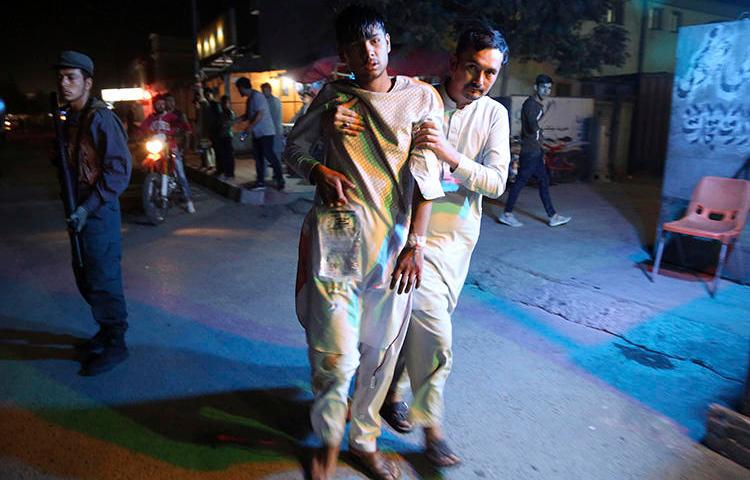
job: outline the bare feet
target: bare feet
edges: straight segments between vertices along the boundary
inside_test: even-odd
[[[338,447],[327,446],[316,451],[312,457],[310,469],[310,476],[311,480],[327,480],[332,478],[335,472],[340,448]]]
[[[425,441],[425,454],[428,460],[434,465],[440,467],[448,467],[460,464],[461,460],[450,447],[447,442],[440,426],[424,427]]]
[[[379,480],[397,480],[401,478],[401,472],[399,466],[393,461],[384,456],[380,451],[370,452],[362,451],[350,446],[350,452],[355,459],[363,466],[374,479]]]

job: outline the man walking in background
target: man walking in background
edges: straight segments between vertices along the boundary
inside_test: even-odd
[[[552,79],[543,73],[536,77],[534,88],[535,94],[527,98],[522,107],[521,116],[521,151],[519,160],[520,166],[516,181],[512,184],[504,210],[497,220],[501,223],[513,227],[519,227],[523,225],[512,213],[520,192],[532,176],[537,179],[540,197],[548,218],[548,225],[552,227],[564,225],[570,221],[571,217],[559,215],[553,207],[549,191],[549,177],[544,162],[544,143],[543,130],[538,124],[544,114],[544,99],[551,95],[552,85]]]

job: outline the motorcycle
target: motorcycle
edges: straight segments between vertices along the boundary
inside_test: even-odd
[[[142,189],[142,199],[144,212],[151,223],[157,225],[163,222],[170,207],[176,203],[176,199],[183,194],[176,177],[174,161],[174,154],[170,149],[166,136],[162,134],[156,134],[149,138],[145,145],[147,154],[142,164],[147,172]]]

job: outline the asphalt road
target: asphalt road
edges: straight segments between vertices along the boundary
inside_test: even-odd
[[[164,226],[146,225],[140,209],[137,181],[123,196],[123,268],[129,313],[131,359],[112,371],[93,379],[79,376],[71,345],[97,330],[75,288],[54,172],[44,157],[44,140],[0,148],[0,479],[84,478],[89,479],[300,479],[311,442],[307,414],[311,396],[304,335],[294,315],[293,297],[298,231],[309,201],[301,197],[286,205],[254,206],[237,204],[197,186],[196,215],[173,208]],[[501,227],[488,215],[454,323],[455,367],[448,385],[446,430],[464,465],[440,473],[423,460],[419,433],[401,436],[385,428],[380,447],[399,459],[408,478],[525,480],[590,479],[748,479],[750,472],[700,445],[706,408],[712,401],[732,406],[741,391],[750,340],[750,288],[724,282],[716,299],[710,300],[698,276],[669,272],[652,285],[641,268],[658,206],[658,184],[651,184],[563,185],[552,187],[558,210],[575,218],[568,226],[553,230],[533,219],[542,210],[533,188],[523,193],[516,212],[527,225],[520,230]],[[343,453],[337,478],[366,478]],[[491,216],[499,207],[492,202],[485,208]]]

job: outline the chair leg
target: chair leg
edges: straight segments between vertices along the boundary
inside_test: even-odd
[[[735,240],[732,245],[732,249],[730,255],[736,251],[737,258],[740,268],[740,285],[749,285],[746,281],[745,267],[744,262],[744,257],[742,252],[742,248],[738,240]]]
[[[686,260],[683,243],[683,235],[677,235],[675,241],[677,248],[680,261],[680,264],[683,269],[688,269],[689,267],[686,262]]]
[[[658,241],[656,249],[656,256],[652,273],[652,278],[651,276],[652,283],[655,283],[658,273],[662,257],[665,241],[665,234],[662,232],[660,232]]]
[[[712,289],[709,291],[712,297],[716,294],[721,275],[726,261],[727,245],[728,244],[722,243],[719,255],[719,260],[716,268],[715,275],[713,281]]]

